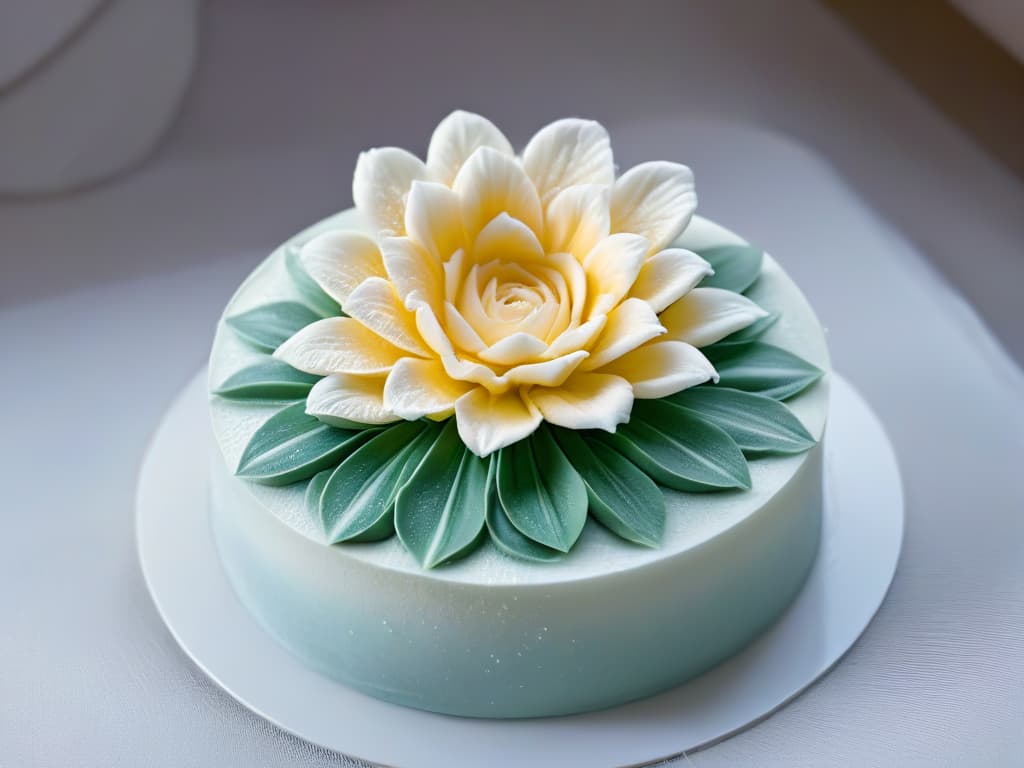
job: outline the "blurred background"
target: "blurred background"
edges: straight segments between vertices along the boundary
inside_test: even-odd
[[[595,117],[608,128],[620,167],[651,159],[682,161],[695,170],[701,212],[768,249],[799,282],[826,325],[836,368],[857,385],[881,416],[896,446],[907,489],[907,533],[901,564],[887,602],[857,646],[823,681],[756,728],[685,760],[685,765],[1021,765],[1024,712],[1024,516],[1015,482],[1024,448],[1024,4],[1018,0],[635,0],[629,2],[442,0],[4,0],[0,5],[0,326],[5,332],[0,394],[5,402],[0,477],[6,492],[0,555],[0,655],[0,766],[352,765],[262,722],[209,682],[179,650],[154,611],[136,561],[133,526],[135,470],[166,405],[205,361],[215,322],[235,286],[273,247],[303,227],[351,204],[351,176],[360,149],[394,144],[422,154],[436,122],[457,107],[490,117],[520,147],[543,124],[562,116]]]

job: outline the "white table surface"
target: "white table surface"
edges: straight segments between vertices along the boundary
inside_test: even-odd
[[[491,113],[519,144],[545,119],[568,112],[593,115],[608,123],[622,165],[653,157],[682,158],[697,170],[702,210],[768,248],[800,282],[828,328],[836,366],[866,395],[888,428],[901,462],[907,493],[907,530],[903,556],[889,599],[860,642],[830,676],[756,728],[682,761],[686,765],[1020,765],[1024,763],[1024,504],[1019,476],[1024,454],[1024,376],[960,294],[968,295],[1011,350],[1024,350],[1021,302],[1024,189],[890,74],[819,7],[802,3],[652,4],[573,27],[574,8],[565,6],[545,24],[528,8],[498,21],[471,4],[437,13],[407,7],[415,22],[386,31],[384,9],[304,3],[301,13],[287,13],[284,5],[219,1],[208,6],[201,71],[188,105],[162,151],[134,175],[88,193],[44,201],[0,201],[4,422],[0,474],[6,492],[0,550],[0,766],[337,766],[351,763],[279,731],[237,705],[188,662],[160,623],[143,585],[133,546],[134,473],[158,416],[205,356],[215,318],[232,289],[272,245],[311,220],[347,204],[355,149],[382,141],[417,146],[448,107],[464,106]],[[478,33],[452,54],[455,20]],[[375,87],[340,76],[359,65]]]

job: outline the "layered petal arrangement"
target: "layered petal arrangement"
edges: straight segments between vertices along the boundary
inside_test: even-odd
[[[379,541],[395,536],[425,569],[454,562],[488,541],[505,554],[535,562],[554,562],[571,551],[590,519],[632,545],[659,546],[668,510],[661,488],[692,495],[751,488],[748,460],[807,451],[815,441],[784,403],[815,384],[824,371],[763,339],[780,315],[767,313],[745,295],[758,283],[766,257],[756,246],[729,242],[702,245],[699,254],[676,246],[696,207],[692,173],[685,166],[668,162],[643,163],[616,177],[608,135],[597,122],[574,119],[557,121],[538,132],[519,156],[494,124],[477,115],[456,111],[437,126],[424,161],[399,148],[374,149],[359,156],[353,187],[356,206],[373,237],[351,229],[331,229],[310,240],[292,239],[269,260],[284,267],[282,292],[270,290],[263,303],[225,316],[225,325],[257,354],[213,389],[214,396],[276,409],[253,431],[238,460],[236,475],[259,484],[303,485],[303,505],[322,525],[326,544]]]
[[[505,136],[486,118],[459,110],[442,121],[433,134],[425,162],[400,148],[373,149],[360,155],[352,184],[356,206],[377,234],[374,238],[350,231],[330,231],[308,242],[299,256],[304,269],[346,313],[309,323],[279,346],[273,355],[298,370],[321,377],[307,395],[306,413],[337,427],[455,417],[460,440],[480,458],[531,436],[542,422],[574,430],[595,429],[611,432],[629,420],[636,399],[659,399],[718,378],[715,367],[700,350],[768,315],[742,293],[697,285],[714,271],[703,257],[672,245],[689,223],[696,206],[693,177],[688,167],[670,162],[645,162],[616,177],[608,133],[597,122],[575,119],[558,120],[539,131],[518,156]]]

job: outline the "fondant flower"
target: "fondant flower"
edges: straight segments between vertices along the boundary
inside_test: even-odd
[[[529,436],[543,420],[566,428],[612,430],[628,420],[635,398],[660,398],[718,377],[700,349],[767,315],[739,293],[695,286],[713,270],[692,251],[670,246],[688,224],[696,206],[692,172],[683,165],[667,162],[642,163],[616,178],[608,134],[597,122],[575,119],[557,120],[537,133],[518,157],[503,134],[484,117],[459,111],[446,118],[433,133],[425,162],[399,148],[374,149],[360,155],[352,184],[356,206],[378,234],[375,239],[352,231],[330,231],[308,242],[300,256],[307,271],[349,316],[324,319],[305,327],[278,348],[275,355],[299,370],[323,376],[307,397],[307,412],[328,423],[385,423],[400,420],[456,418],[460,437],[473,453],[484,456]]]

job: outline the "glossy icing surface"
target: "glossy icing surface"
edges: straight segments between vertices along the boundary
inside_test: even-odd
[[[821,445],[802,455],[756,459],[750,463],[753,490],[696,496],[666,491],[668,513],[662,545],[654,550],[627,544],[591,521],[570,556],[545,566],[513,559],[486,544],[465,560],[425,573],[395,538],[375,544],[326,546],[320,525],[303,506],[304,483],[278,489],[237,480],[231,472],[246,441],[274,407],[214,400],[211,404],[215,439],[212,478],[213,522],[226,568],[243,601],[283,643],[320,670],[369,693],[407,705],[471,716],[517,717],[560,714],[604,707],[659,691],[704,670],[741,647],[775,618],[800,587],[816,551],[820,524]],[[802,294],[770,257],[750,297],[783,317],[764,337],[827,370],[828,358],[822,330]],[[269,300],[291,297],[280,248],[247,280],[229,305],[229,314]],[[250,361],[254,353],[221,326],[211,356],[211,383],[215,385]],[[823,436],[828,393],[828,377],[787,403],[815,438]],[[697,217],[679,243],[692,248],[740,241],[734,234]],[[331,227],[360,227],[353,212],[344,212],[299,235],[291,246]]]

